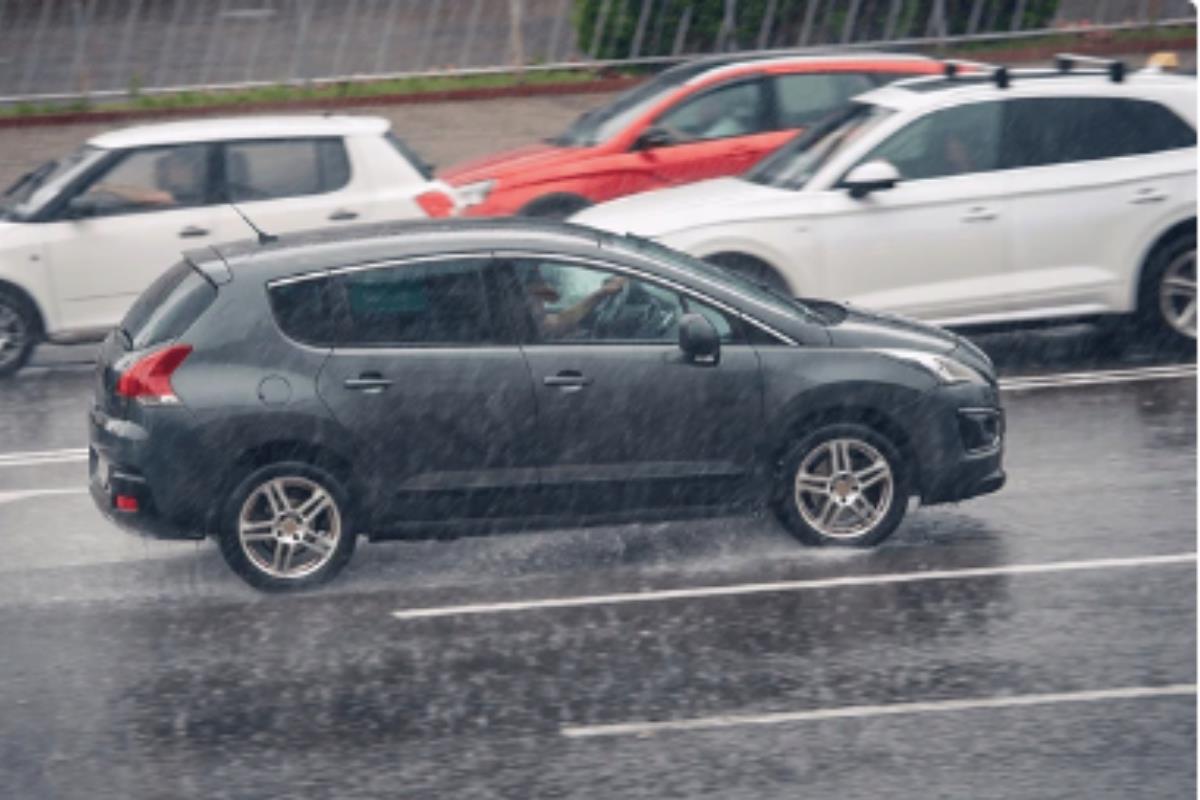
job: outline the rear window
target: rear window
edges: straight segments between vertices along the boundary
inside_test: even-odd
[[[350,181],[350,165],[343,141],[339,138],[262,140],[229,143],[225,147],[225,179],[229,199],[238,202],[275,199],[326,193],[343,188]]]
[[[177,339],[200,317],[216,297],[217,288],[192,268],[188,262],[182,261],[168,269],[143,292],[127,313],[120,326],[130,349],[138,350]]]
[[[800,73],[779,76],[775,78],[779,126],[783,128],[799,128],[811,125],[845,104],[849,99],[875,87],[875,82],[866,74],[845,72],[841,73]]]
[[[434,169],[432,165],[425,161],[405,142],[390,130],[385,135],[385,139],[425,180],[432,180],[434,176]]]
[[[335,340],[336,328],[336,317],[332,296],[332,285],[330,279],[322,277],[275,285],[269,289],[270,304],[276,322],[285,335],[297,341],[314,346],[332,346]]]

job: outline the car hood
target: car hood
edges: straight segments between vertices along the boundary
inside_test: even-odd
[[[831,347],[887,350],[912,350],[950,356],[986,376],[994,378],[994,369],[990,360],[979,348],[962,337],[939,327],[901,316],[866,310],[855,306],[827,301],[803,299],[803,302],[825,319]]]
[[[563,147],[546,144],[534,144],[459,163],[439,171],[438,176],[456,187],[483,180],[499,180],[508,183],[520,183],[526,174],[535,177],[532,173],[577,162],[592,155],[595,149],[584,147]]]
[[[620,234],[631,233],[650,238],[659,237],[684,229],[754,218],[767,206],[773,207],[779,202],[781,189],[762,185],[734,177],[725,177],[672,188],[641,193],[592,207],[573,217],[571,221]]]

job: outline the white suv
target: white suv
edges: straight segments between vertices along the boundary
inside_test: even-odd
[[[1080,73],[1064,58],[1059,70],[978,73],[908,80],[861,95],[851,107],[811,129],[743,175],[622,199],[581,213],[573,221],[610,230],[641,234],[801,295],[835,299],[961,327],[1131,314],[1181,340],[1196,337],[1196,79],[1145,72],[1126,76],[1122,66]]]
[[[101,134],[67,157],[42,165],[19,180],[0,201],[0,376],[19,369],[39,339],[70,343],[101,338],[118,321],[135,298],[186,249],[254,235],[236,209],[269,234],[350,223],[450,215],[455,210],[451,192],[389,129],[389,122],[381,118],[337,116],[299,116],[220,119],[147,125]]]

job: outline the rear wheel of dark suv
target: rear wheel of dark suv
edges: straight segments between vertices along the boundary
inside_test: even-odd
[[[245,477],[229,496],[222,517],[219,541],[222,554],[231,568],[253,586],[266,590],[285,590],[309,587],[331,579],[347,563],[354,551],[355,537],[345,490],[334,476],[321,468],[300,462],[285,461],[258,468]]]

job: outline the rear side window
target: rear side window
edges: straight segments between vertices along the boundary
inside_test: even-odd
[[[200,316],[216,298],[217,288],[185,262],[179,262],[160,276],[142,293],[123,319],[120,328],[128,338],[130,349],[139,350],[179,338]]]
[[[777,106],[778,126],[785,129],[809,126],[843,105],[851,98],[874,87],[875,83],[866,73],[841,73],[813,74],[794,74],[778,76],[774,80]]]
[[[426,180],[432,180],[434,176],[434,169],[432,165],[425,161],[405,142],[392,131],[388,131],[385,135],[385,140]]]
[[[321,277],[280,284],[269,288],[270,305],[276,322],[285,335],[297,341],[314,346],[330,346],[334,344],[336,332],[336,310],[334,306],[332,283],[331,278]]]
[[[346,345],[383,346],[473,345],[493,341],[493,332],[482,279],[483,259],[450,259],[448,260],[350,272],[338,277],[345,298],[347,326],[340,340]]]
[[[312,139],[262,140],[229,143],[225,147],[225,184],[228,197],[235,202],[276,199],[332,192],[343,187],[350,181],[350,166],[343,141],[339,138],[316,138]]]
[[[1009,105],[1005,129],[1005,167],[1029,167],[1128,156],[1196,146],[1196,133],[1188,124],[1163,105],[1150,101],[1116,98],[1031,98],[1012,101]]]

